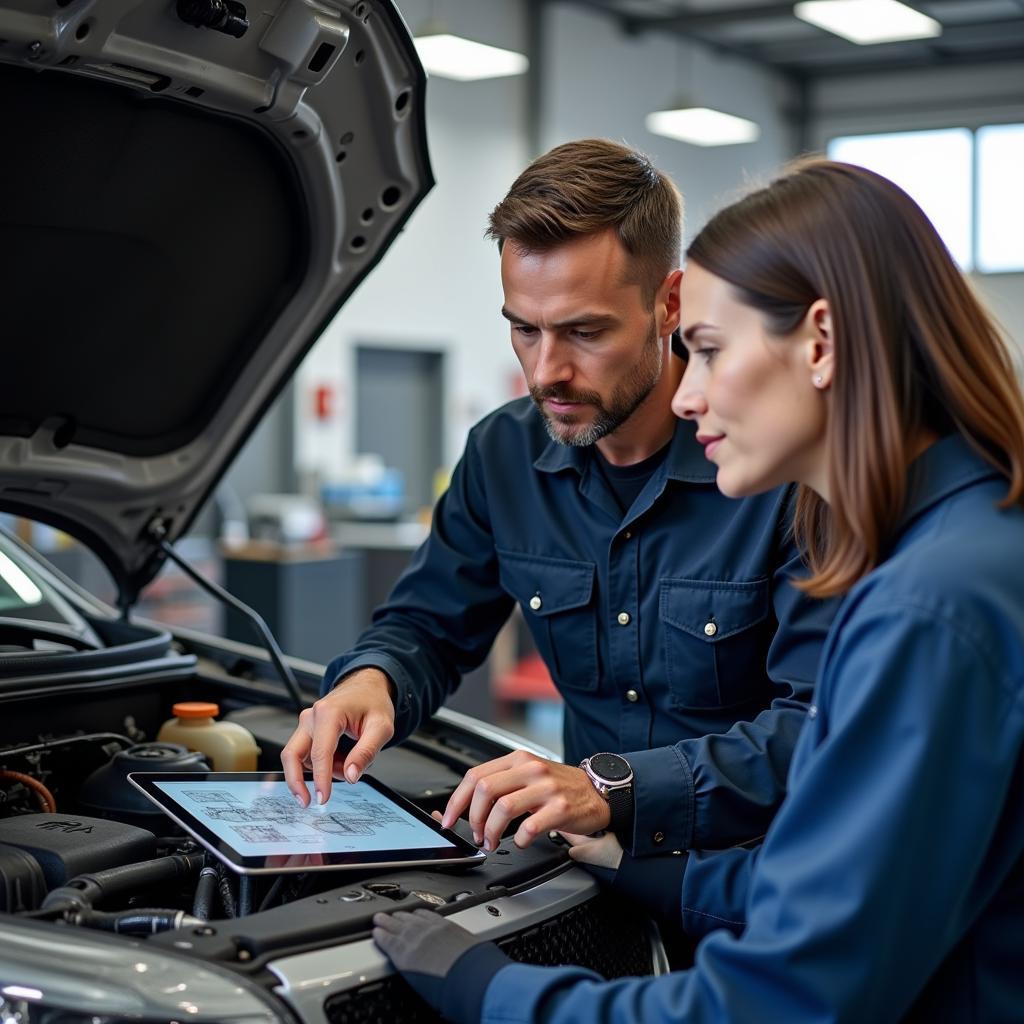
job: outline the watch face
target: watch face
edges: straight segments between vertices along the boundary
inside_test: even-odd
[[[630,777],[631,769],[627,761],[619,755],[612,753],[600,753],[590,758],[590,766],[594,773],[602,779],[610,783],[622,782]]]

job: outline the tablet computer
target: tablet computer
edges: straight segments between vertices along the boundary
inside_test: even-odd
[[[328,802],[302,808],[286,784],[283,772],[171,772],[163,773],[130,773],[127,779],[192,836],[234,871],[245,875],[359,868],[476,864],[486,859],[484,853],[373,777],[364,774],[358,782],[335,781]]]

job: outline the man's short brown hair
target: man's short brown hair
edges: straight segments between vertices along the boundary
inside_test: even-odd
[[[507,241],[526,252],[543,252],[575,238],[613,229],[636,266],[636,278],[643,287],[647,301],[651,303],[665,276],[679,265],[683,210],[680,192],[666,175],[655,168],[645,154],[607,139],[584,139],[560,145],[535,160],[516,180],[507,194],[490,215],[487,236],[497,241],[500,251]]]

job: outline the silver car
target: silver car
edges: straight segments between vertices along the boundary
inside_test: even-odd
[[[376,910],[429,906],[504,944],[511,956],[536,963],[582,963],[610,976],[660,971],[665,959],[654,927],[600,891],[553,840],[519,851],[508,836],[480,868],[291,874],[252,881],[208,864],[201,849],[125,782],[132,770],[183,770],[197,755],[154,738],[176,700],[211,699],[257,737],[261,768],[275,769],[299,707],[317,696],[321,667],[280,653],[273,642],[248,646],[140,620],[134,608],[280,389],[362,278],[374,267],[432,184],[424,120],[425,79],[406,26],[386,0],[0,0],[0,109],[4,110],[2,186],[4,370],[0,377],[0,511],[59,527],[88,546],[113,574],[118,608],[104,604],[50,566],[10,532],[0,532],[0,1021],[11,1024],[411,1021],[432,1018],[369,940],[370,917]],[[527,743],[474,720],[443,712],[373,766],[377,776],[426,810],[441,808],[467,767]]]

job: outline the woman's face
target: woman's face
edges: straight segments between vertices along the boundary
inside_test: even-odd
[[[800,482],[812,487],[827,500],[827,474],[825,440],[832,369],[830,328],[827,305],[822,299],[812,305],[803,323],[790,335],[780,337],[768,333],[761,312],[741,302],[732,286],[691,261],[683,277],[680,296],[682,334],[690,354],[687,368],[671,404],[676,416],[696,421],[698,441],[704,445],[706,457],[717,465],[717,487],[731,498],[755,494],[787,482]]]

